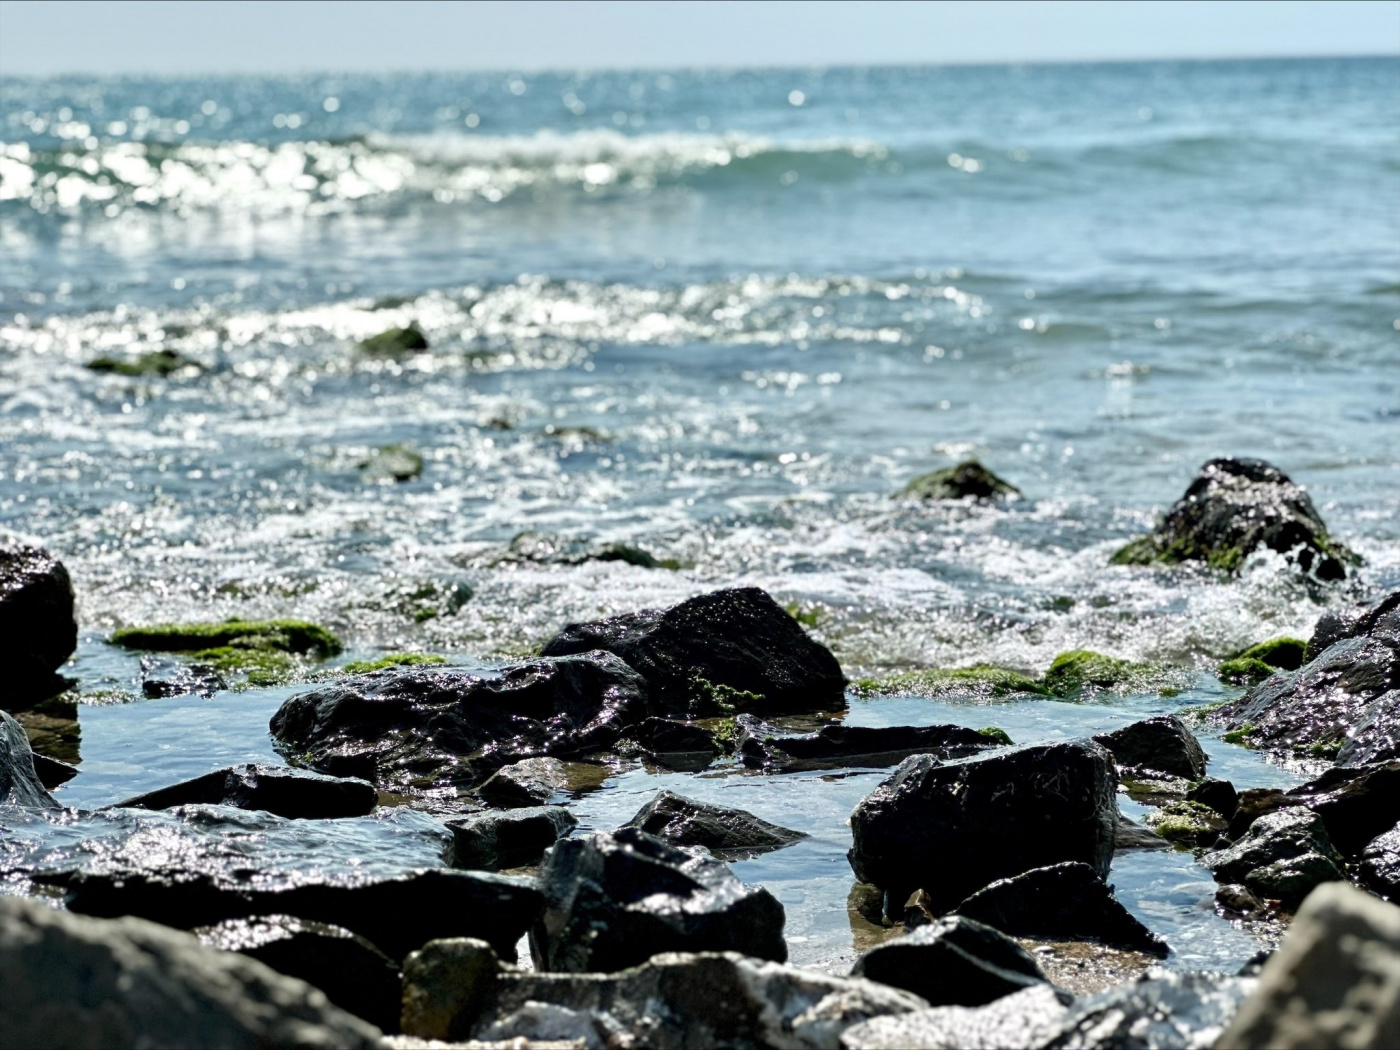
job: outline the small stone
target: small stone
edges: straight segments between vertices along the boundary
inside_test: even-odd
[[[761,819],[746,811],[704,803],[663,790],[623,826],[638,828],[676,847],[703,847],[722,857],[749,856],[781,848],[807,837],[805,833],[784,828]]]
[[[1178,846],[1190,849],[1209,847],[1215,843],[1227,827],[1227,821],[1215,810],[1196,802],[1179,801],[1170,803],[1151,813],[1146,818],[1147,824],[1161,837]]]
[[[478,788],[478,796],[489,805],[510,808],[543,806],[568,789],[569,781],[563,762],[556,758],[531,758],[500,768]]]
[[[395,443],[380,447],[372,452],[368,458],[357,465],[367,478],[400,482],[404,482],[416,479],[422,474],[425,466],[423,456],[407,444]]]
[[[1048,1045],[1048,1040],[1057,1033],[1067,1013],[1063,996],[1047,983],[1038,983],[979,1007],[942,1006],[874,1018],[848,1028],[840,1037],[842,1050],[1030,1050]]]
[[[543,806],[509,810],[505,812],[488,811],[446,821],[454,836],[453,867],[494,871],[538,863],[546,850],[568,835],[579,821],[563,806]]]
[[[901,497],[928,500],[957,500],[972,499],[980,501],[995,500],[1021,496],[1020,490],[984,467],[976,459],[969,459],[954,466],[919,476],[910,481],[897,495]]]
[[[1239,805],[1239,794],[1231,782],[1211,777],[1205,777],[1192,786],[1187,794],[1187,800],[1206,806],[1218,813],[1227,821],[1233,817]]]
[[[1251,890],[1241,884],[1227,884],[1219,887],[1214,895],[1217,907],[1225,911],[1246,915],[1262,915],[1267,911],[1266,906]]]
[[[1162,772],[1172,776],[1194,781],[1205,775],[1206,757],[1198,741],[1179,717],[1171,715],[1154,717],[1093,737],[1110,751],[1119,767],[1135,767]]]
[[[1296,907],[1319,883],[1344,880],[1342,859],[1333,846],[1320,817],[1305,808],[1294,807],[1267,814],[1257,819],[1243,836],[1227,848],[1201,857],[1201,863],[1213,872],[1219,882],[1242,883],[1259,896],[1282,901],[1286,907]]]
[[[413,322],[406,327],[392,328],[362,340],[358,345],[358,349],[366,355],[382,357],[393,357],[429,349],[429,342],[417,323]]]

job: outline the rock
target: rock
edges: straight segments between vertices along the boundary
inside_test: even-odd
[[[928,500],[994,500],[1021,496],[1020,490],[981,465],[976,459],[970,459],[951,467],[919,476],[910,481],[897,495],[901,497]]]
[[[244,649],[267,649],[286,653],[327,657],[339,653],[342,647],[338,638],[326,628],[307,621],[284,619],[252,621],[236,619],[215,623],[174,623],[118,629],[110,638],[112,644],[131,649],[166,652],[197,652],[225,647]]]
[[[749,856],[781,848],[806,837],[805,833],[784,828],[761,819],[746,811],[704,803],[662,790],[624,826],[639,829],[675,847],[702,847],[721,857]]]
[[[1153,968],[1136,981],[1081,1000],[1068,1010],[1057,1032],[1039,1046],[1083,1050],[1210,1050],[1258,981],[1254,978],[1224,975],[1210,972],[1170,971]]]
[[[359,351],[369,356],[382,357],[394,357],[429,349],[429,342],[415,321],[404,327],[392,328],[362,340],[358,345]]]
[[[372,452],[369,457],[357,465],[369,480],[382,480],[400,482],[414,480],[422,474],[424,467],[424,458],[408,444],[397,443],[379,447]]]
[[[1115,832],[1115,853],[1138,849],[1169,849],[1169,843],[1155,832],[1134,822],[1120,814]]]
[[[69,911],[96,917],[137,916],[185,930],[215,925],[226,920],[280,914],[344,927],[368,939],[395,960],[437,937],[474,936],[487,941],[503,953],[512,950],[543,907],[541,896],[529,880],[478,872],[429,869],[394,878],[367,878],[357,882],[306,875],[292,885],[261,885],[255,871],[238,881],[202,871],[167,867],[131,870],[34,873],[34,882],[63,889]]]
[[[999,746],[999,742],[977,730],[954,725],[879,727],[826,726],[814,733],[802,735],[778,735],[751,716],[741,715],[736,718],[735,752],[744,765],[779,772],[786,772],[859,766],[875,767],[894,765],[911,755],[935,753],[943,758],[963,757]]]
[[[1343,884],[1329,884],[1315,890],[1299,910],[1282,944],[1261,970],[1257,987],[1241,1006],[1216,1046],[1228,1050],[1274,1047],[1310,1047],[1385,1048],[1400,1045],[1400,909]]]
[[[460,669],[408,668],[356,676],[290,698],[271,719],[272,735],[288,759],[329,774],[361,776],[381,786],[409,792],[440,782],[470,788],[504,766],[528,758],[602,750],[615,744],[625,727],[643,717],[647,693],[640,677],[614,654],[595,652],[576,656],[537,660],[504,668],[498,677],[487,677]]]
[[[404,1032],[425,1037],[507,1041],[578,1040],[572,1045],[592,1048],[644,1046],[652,1050],[703,1048],[819,1050],[838,1047],[841,1032],[870,1018],[907,1013],[927,1005],[915,995],[860,978],[836,977],[731,953],[660,953],[641,965],[614,974],[518,972],[487,957],[480,947],[430,945],[405,965]]]
[[[223,951],[238,953],[320,989],[332,1003],[389,1033],[399,1029],[401,991],[399,967],[366,939],[343,928],[280,914],[249,919],[235,919],[193,931],[203,945]]]
[[[1191,786],[1191,781],[1177,777],[1172,777],[1156,771],[1130,767],[1119,767],[1118,772],[1121,790],[1132,800],[1149,806],[1160,807],[1185,801]]]
[[[1217,669],[1217,676],[1222,680],[1230,683],[1251,685],[1264,680],[1280,670],[1296,670],[1303,665],[1307,644],[1299,639],[1282,637],[1250,647],[1232,658],[1221,663]]]
[[[1058,1031],[1068,1011],[1060,993],[1046,983],[1037,983],[981,1007],[944,1006],[875,1018],[850,1027],[840,1036],[842,1050],[1029,1050],[1043,1046]]]
[[[1117,814],[1114,771],[1108,751],[1090,740],[1007,749],[945,765],[930,755],[912,756],[856,807],[851,819],[854,844],[848,856],[859,880],[885,888],[889,900],[899,905],[916,887],[928,891],[937,906],[946,910],[995,880],[1063,861],[1084,861],[1101,877],[1107,875],[1113,851]]]
[[[1214,898],[1218,909],[1247,916],[1262,916],[1268,913],[1268,908],[1248,887],[1238,884],[1231,883],[1220,886],[1217,890]]]
[[[994,699],[1021,694],[1048,695],[1048,690],[1039,679],[1013,669],[983,664],[959,668],[929,668],[858,680],[853,687],[861,696],[916,696],[939,698],[954,696]]]
[[[1119,692],[1149,691],[1168,675],[1164,668],[1154,665],[1123,660],[1089,650],[1079,649],[1058,654],[1044,676],[1041,684],[1048,693],[1063,699],[1073,699],[1083,693],[1098,690],[1109,690]]]
[[[953,916],[917,928],[906,935],[874,947],[856,960],[851,976],[861,976],[914,993],[933,1006],[981,1006],[1047,979],[1028,952],[996,929],[965,917]]]
[[[493,871],[536,864],[547,849],[569,834],[579,821],[562,806],[542,806],[500,812],[488,811],[446,821],[454,836],[453,867]]]
[[[1358,880],[1378,895],[1393,902],[1400,901],[1400,823],[1394,828],[1374,839],[1364,850],[1358,870]]]
[[[101,355],[87,362],[85,367],[91,371],[131,377],[152,378],[166,378],[180,373],[187,377],[196,375],[204,369],[199,363],[169,348],[162,348],[141,354],[133,358],[124,358],[107,355]]]
[[[77,626],[74,614],[74,597],[70,577],[63,564],[42,548],[10,542],[0,543],[0,666],[5,667],[5,695],[0,707],[11,710],[45,698],[63,689],[63,682],[54,675],[74,651],[77,641]]]
[[[1267,814],[1258,818],[1240,839],[1227,848],[1201,857],[1201,863],[1212,871],[1218,881],[1225,883],[1242,883],[1260,897],[1279,900],[1287,907],[1297,906],[1319,883],[1346,879],[1342,869],[1343,861],[1331,842],[1321,819],[1306,808],[1294,807]]]
[[[1248,788],[1239,792],[1236,809],[1225,835],[1232,840],[1240,837],[1257,818],[1263,815],[1291,805],[1299,805],[1303,803],[1288,798],[1282,790],[1270,788]]]
[[[372,785],[363,780],[333,777],[285,767],[247,764],[223,769],[120,802],[116,806],[157,810],[190,804],[214,804],[269,812],[286,818],[325,819],[362,816],[373,810],[377,802],[377,792]]]
[[[80,763],[81,727],[77,719],[77,696],[71,692],[65,692],[13,712],[14,720],[22,727],[34,754],[72,764]]]
[[[1108,749],[1119,767],[1133,767],[1157,771],[1195,781],[1204,776],[1207,759],[1198,741],[1178,716],[1170,715],[1150,718],[1107,733],[1096,735],[1093,739]]]
[[[204,947],[194,937],[134,918],[106,921],[70,915],[37,902],[0,895],[0,1031],[5,1045],[32,1047],[294,1047],[378,1047],[380,1034],[376,1028],[330,1005],[319,991],[249,958]]]
[[[1374,603],[1356,605],[1328,611],[1321,616],[1308,643],[1304,656],[1304,663],[1314,660],[1334,644],[1350,638],[1367,637],[1377,633],[1387,637],[1394,635],[1395,623],[1389,617],[1400,608],[1400,590],[1396,590]]]
[[[845,678],[832,652],[814,640],[765,592],[757,588],[740,588],[706,593],[664,611],[649,610],[589,623],[570,624],[541,650],[545,656],[561,656],[600,649],[617,654],[646,679],[653,715],[720,715],[740,708],[758,714],[845,708]]]
[[[1078,862],[1066,862],[1039,868],[989,884],[960,903],[953,913],[985,924],[1011,936],[1063,939],[1094,939],[1109,946],[1164,957],[1170,952],[1166,944],[1139,921],[1115,898],[1113,890],[1091,866]]]
[[[1274,797],[1260,797],[1255,804],[1257,809],[1304,805],[1320,816],[1333,843],[1344,856],[1355,857],[1377,836],[1400,822],[1400,761],[1387,761],[1351,768],[1332,767],[1314,780]]]
[[[79,771],[76,767],[68,763],[33,752],[31,756],[37,778],[46,790],[51,791],[77,776]]]
[[[1239,804],[1239,794],[1231,782],[1211,777],[1205,777],[1192,786],[1186,796],[1187,800],[1209,807],[1228,821],[1234,816]]]
[[[340,672],[347,675],[362,674],[399,667],[441,665],[447,663],[446,658],[436,654],[413,652],[397,652],[373,659],[349,662],[339,668]]]
[[[1146,817],[1147,824],[1164,839],[1174,844],[1188,849],[1205,848],[1214,845],[1228,826],[1228,821],[1215,810],[1202,804],[1190,801],[1174,801],[1163,806]]]
[[[1220,458],[1209,461],[1151,535],[1131,542],[1112,557],[1115,564],[1133,564],[1199,562],[1229,573],[1237,573],[1248,555],[1261,548],[1274,550],[1321,580],[1342,580],[1356,555],[1331,539],[1309,496],[1276,467],[1257,459]]]
[[[531,953],[537,968],[554,971],[616,971],[642,962],[656,953],[672,951],[733,951],[782,962],[786,959],[783,906],[765,889],[746,887],[719,861],[686,853],[633,827],[562,841],[544,856],[537,882],[546,902],[544,913],[530,933]]]
[[[199,663],[191,664],[167,657],[148,655],[141,658],[141,687],[143,696],[152,699],[191,695],[197,695],[208,699],[229,687],[212,665]]]
[[[671,719],[649,717],[627,731],[628,738],[638,743],[652,756],[686,754],[713,756],[720,752],[720,747],[712,731],[701,726]]]
[[[478,788],[478,796],[489,805],[506,808],[525,807],[534,808],[541,807],[568,789],[569,779],[563,762],[555,758],[532,758],[510,764],[499,769]]]
[[[58,802],[50,795],[35,770],[32,751],[26,733],[17,721],[4,711],[0,711],[0,805],[10,805],[49,809],[61,808]]]
[[[610,543],[598,544],[585,538],[557,536],[525,531],[513,537],[505,554],[495,560],[492,564],[527,562],[540,564],[579,565],[591,562],[619,562],[646,569],[678,570],[683,566],[675,558],[658,558],[642,548],[627,543]],[[595,434],[582,436],[586,441],[606,440]]]

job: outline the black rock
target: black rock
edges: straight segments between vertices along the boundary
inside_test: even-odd
[[[1315,888],[1323,882],[1344,880],[1343,861],[1328,837],[1322,819],[1305,807],[1293,807],[1260,816],[1239,840],[1224,849],[1206,855],[1200,859],[1219,882],[1242,884],[1259,897],[1281,901],[1287,907],[1295,907]]]
[[[632,827],[562,841],[547,854],[539,870],[538,885],[546,900],[545,913],[530,931],[530,946],[536,968],[550,971],[611,972],[642,963],[657,953],[683,951],[732,951],[780,962],[786,959],[783,906],[765,889],[745,886],[719,861],[686,853]]]
[[[624,826],[639,829],[676,847],[704,847],[719,856],[751,855],[781,848],[808,836],[804,833],[784,828],[761,819],[746,811],[704,803],[662,790]]]
[[[362,816],[372,811],[377,803],[377,792],[372,785],[363,780],[333,777],[285,767],[249,764],[223,769],[123,801],[116,806],[156,810],[191,804],[220,804],[248,810],[263,810],[286,818],[325,819]]]
[[[916,887],[927,891],[936,907],[946,910],[993,881],[1064,861],[1082,861],[1101,877],[1107,875],[1113,852],[1117,820],[1116,783],[1110,753],[1093,741],[1080,741],[1017,747],[946,764],[929,755],[912,756],[857,806],[850,820],[855,844],[848,855],[858,879],[887,890],[887,900],[899,906]]]
[[[36,775],[43,787],[51,791],[77,776],[79,771],[76,767],[68,763],[36,753],[31,755]]]
[[[989,884],[959,904],[954,913],[986,924],[1008,935],[1057,939],[1094,939],[1108,946],[1165,957],[1170,948],[1138,920],[1116,898],[1111,887],[1088,865],[1077,862],[1066,862],[1037,869]]]
[[[1205,1050],[1212,1047],[1257,983],[1256,979],[1210,972],[1172,971],[1153,968],[1137,980],[1083,999],[1070,1007],[1056,1034],[1040,1043],[1039,1047],[1084,1050],[1164,1050],[1182,1048]]]
[[[568,789],[569,779],[563,762],[555,758],[531,758],[507,765],[499,769],[478,788],[477,793],[481,800],[489,805],[504,808],[541,807]]]
[[[974,458],[948,468],[921,475],[912,480],[897,494],[901,497],[935,500],[957,500],[972,499],[983,501],[1021,495],[1017,488],[983,466]]]
[[[1374,838],[1400,822],[1400,761],[1387,761],[1354,768],[1333,767],[1320,776],[1273,799],[1260,799],[1261,809],[1271,800],[1277,809],[1302,804],[1322,818],[1329,839],[1343,855],[1350,858],[1359,855]]]
[[[1120,815],[1115,832],[1115,852],[1119,852],[1138,849],[1170,849],[1170,843],[1154,831]]]
[[[1400,901],[1400,823],[1394,828],[1377,837],[1366,846],[1358,870],[1358,878],[1361,883],[1380,896],[1393,902]]]
[[[639,675],[613,654],[595,652],[555,659],[543,659],[504,668],[499,677],[485,677],[462,670],[419,667],[362,674],[288,699],[271,720],[272,735],[289,761],[335,775],[357,776],[404,792],[442,782],[470,788],[502,766],[531,757],[587,752],[612,747],[625,727],[644,716],[645,687]]]
[[[146,655],[141,658],[141,686],[143,695],[151,699],[190,695],[196,695],[208,698],[227,688],[227,684],[212,666],[196,663],[186,663],[171,657],[154,655]]]
[[[7,713],[0,711],[0,804],[52,809],[60,808],[59,803],[51,796],[35,770],[33,753],[24,729]]]
[[[542,806],[504,811],[488,811],[448,820],[447,825],[454,834],[453,867],[493,871],[536,864],[547,849],[569,834],[579,821],[563,806]]]
[[[720,750],[712,731],[696,724],[657,717],[649,717],[627,731],[628,738],[636,742],[652,755],[679,754],[696,754],[715,755]]]
[[[1356,556],[1331,539],[1309,496],[1276,467],[1257,459],[1219,458],[1208,461],[1180,499],[1171,508],[1153,533],[1120,549],[1113,561],[1128,564],[1199,562],[1230,573],[1238,572],[1246,558],[1257,549],[1268,548],[1286,556],[1304,570],[1323,580],[1343,580],[1347,566]]]
[[[654,715],[721,714],[738,708],[760,714],[844,708],[846,680],[834,655],[814,639],[761,588],[743,588],[718,591],[696,597],[667,610],[647,610],[600,621],[568,625],[541,650],[545,656],[561,656],[600,649],[617,654],[642,675],[649,689]]]
[[[71,580],[63,564],[42,548],[6,542],[0,545],[0,666],[5,667],[5,696],[0,706],[11,709],[44,699],[62,688],[54,688],[56,672],[74,651],[78,639]]]
[[[861,976],[912,992],[932,1005],[980,1006],[1047,979],[1030,954],[998,930],[965,917],[948,917],[872,948],[857,960],[851,972],[853,976]]]
[[[1186,796],[1188,801],[1196,802],[1214,810],[1228,821],[1234,816],[1239,804],[1239,794],[1231,782],[1211,777],[1205,777],[1191,787]]]
[[[401,989],[398,965],[366,939],[341,927],[278,914],[249,919],[235,919],[192,931],[202,943],[211,948],[236,952],[254,959],[287,976],[296,977],[320,989],[332,1003],[390,1033],[399,1030]]]
[[[1151,718],[1093,737],[1111,752],[1117,766],[1157,771],[1190,780],[1199,780],[1205,773],[1206,757],[1197,739],[1178,716],[1170,715]]]
[[[877,767],[894,765],[913,754],[937,754],[941,759],[963,757],[1000,746],[996,741],[974,729],[953,725],[882,727],[827,726],[814,733],[801,735],[779,735],[751,716],[741,715],[736,720],[735,753],[746,766],[784,772],[857,766]]]
[[[1350,638],[1371,636],[1379,627],[1382,634],[1389,635],[1394,632],[1395,622],[1390,619],[1391,614],[1400,609],[1400,590],[1396,590],[1375,603],[1355,605],[1341,609],[1328,611],[1321,616],[1307,645],[1304,660],[1309,662],[1315,659],[1334,644]]]
[[[182,929],[216,925],[224,920],[279,914],[341,926],[365,937],[395,960],[437,937],[469,936],[485,940],[502,954],[509,953],[542,909],[542,896],[529,880],[477,872],[429,869],[394,878],[369,879],[356,883],[308,878],[287,887],[260,885],[252,871],[247,879],[235,881],[200,871],[167,867],[162,869],[33,873],[34,882],[63,889],[70,912],[105,918],[131,915]]]

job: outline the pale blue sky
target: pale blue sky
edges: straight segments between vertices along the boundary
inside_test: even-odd
[[[0,74],[107,73],[168,73],[607,68],[1096,60],[1400,53],[1400,0],[1351,0],[1115,2],[810,2],[607,2],[600,0],[535,3],[300,0],[184,3],[107,0],[103,2],[0,0]]]

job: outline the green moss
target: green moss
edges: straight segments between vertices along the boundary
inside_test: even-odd
[[[1058,654],[1042,680],[1046,691],[1058,697],[1067,698],[1089,690],[1099,689],[1123,691],[1148,688],[1163,676],[1165,669],[1157,665],[1138,663],[1108,656],[1094,651],[1079,649]]]
[[[443,664],[447,661],[443,656],[427,653],[398,652],[389,654],[373,660],[355,661],[346,664],[339,670],[346,674],[363,674],[394,667]]]
[[[691,694],[690,707],[693,714],[700,715],[708,715],[712,713],[721,713],[729,715],[761,703],[766,699],[762,694],[739,690],[723,684],[713,683],[698,673],[691,680]]]
[[[1255,727],[1252,723],[1248,723],[1238,729],[1230,730],[1222,734],[1222,740],[1225,742],[1242,746],[1252,746],[1249,741],[1249,737],[1253,732]]]
[[[736,721],[732,716],[719,720],[713,731],[713,737],[716,745],[722,754],[734,754],[738,729]]]
[[[1018,671],[990,665],[981,664],[963,668],[945,668],[923,669],[877,678],[864,678],[855,683],[855,691],[861,696],[890,695],[917,696],[933,698],[955,695],[971,695],[996,698],[1023,693],[1046,695],[1048,691],[1040,682]]]
[[[1145,819],[1146,824],[1164,839],[1177,845],[1189,848],[1201,848],[1213,845],[1221,832],[1225,830],[1226,823],[1219,813],[1199,803],[1191,801],[1175,801],[1148,815]]]
[[[424,458],[408,444],[397,443],[380,447],[358,465],[368,478],[402,482],[415,479],[421,475],[424,469]]]
[[[1345,743],[1345,737],[1332,740],[1315,742],[1306,749],[1305,753],[1308,757],[1325,760],[1335,760]]]
[[[610,544],[587,556],[585,560],[592,560],[602,562],[621,562],[631,565],[648,569],[668,569],[675,570],[680,568],[680,563],[674,559],[658,559],[643,549],[625,544]]]
[[[127,648],[158,651],[189,652],[207,651],[226,647],[275,651],[324,657],[338,654],[343,648],[338,638],[324,627],[305,621],[286,619],[251,621],[235,619],[217,623],[175,623],[118,629],[111,637],[111,643]]]
[[[978,730],[979,734],[1001,745],[1012,745],[1013,741],[1005,731],[998,727],[986,727]]]
[[[821,617],[821,608],[814,605],[805,607],[795,602],[784,604],[785,611],[796,621],[805,627],[812,629],[816,627]]]
[[[1278,669],[1259,659],[1242,657],[1222,662],[1217,669],[1217,677],[1224,682],[1240,685],[1252,685],[1271,677]]]
[[[132,377],[166,377],[185,368],[199,370],[200,366],[195,362],[170,349],[161,349],[142,354],[134,358],[126,359],[103,355],[87,362],[86,367],[92,371]]]
[[[390,329],[368,338],[358,343],[358,349],[367,355],[391,357],[428,349],[429,345],[428,340],[415,321],[406,327]]]
[[[1221,680],[1238,684],[1253,684],[1269,677],[1278,670],[1295,670],[1302,666],[1308,644],[1299,638],[1281,637],[1251,647],[1229,660],[1222,662],[1216,671]]]
[[[292,679],[301,664],[289,653],[276,649],[228,645],[197,651],[192,654],[192,660],[212,666],[221,676],[245,675],[249,685],[262,686],[281,684]]]
[[[1112,555],[1109,563],[1124,565],[1146,565],[1154,563],[1161,559],[1161,553],[1154,538],[1150,536],[1144,536],[1131,541]]]
[[[1021,494],[1017,488],[981,465],[979,461],[971,459],[950,467],[916,477],[904,486],[896,495],[901,498],[940,500],[977,499],[992,499]]]

